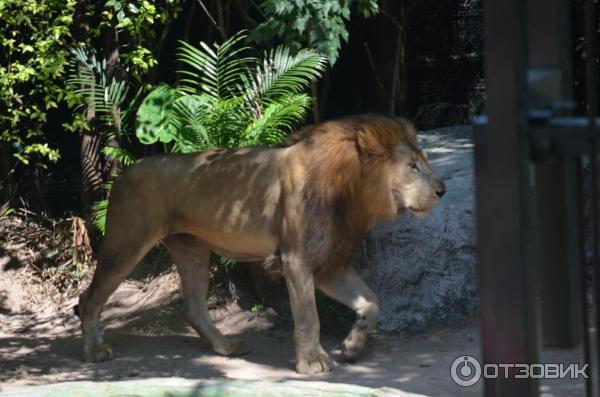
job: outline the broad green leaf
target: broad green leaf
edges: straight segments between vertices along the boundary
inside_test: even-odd
[[[145,144],[151,144],[158,141],[167,143],[173,140],[177,132],[172,122],[173,116],[173,104],[177,96],[176,90],[163,84],[151,92],[143,101],[136,115],[136,135],[141,142]]]

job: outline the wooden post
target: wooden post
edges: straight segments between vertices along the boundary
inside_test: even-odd
[[[483,363],[528,363],[536,361],[533,294],[532,285],[533,268],[529,250],[530,245],[529,160],[529,147],[527,133],[526,57],[527,47],[525,32],[525,3],[519,0],[485,1],[484,7],[487,95],[486,111],[488,122],[484,130],[476,133],[476,186],[479,272],[480,282],[482,353]],[[537,382],[533,379],[514,379],[514,372],[509,371],[509,378],[485,379],[485,396],[538,396]]]

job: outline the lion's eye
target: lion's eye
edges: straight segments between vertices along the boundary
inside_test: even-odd
[[[419,168],[416,162],[411,162],[410,164],[409,162],[409,167],[414,170],[417,171],[419,171]]]

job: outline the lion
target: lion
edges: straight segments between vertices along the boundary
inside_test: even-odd
[[[369,334],[375,330],[379,311],[378,299],[350,265],[353,252],[373,223],[391,220],[408,211],[419,217],[427,216],[445,193],[446,186],[432,170],[423,151],[417,147],[415,127],[405,119],[371,115],[361,115],[309,126],[294,134],[280,147],[253,147],[209,150],[190,154],[164,154],[143,159],[124,171],[112,189],[106,224],[106,233],[98,254],[98,264],[89,287],[80,297],[76,311],[80,317],[85,360],[98,362],[113,358],[112,350],[103,340],[99,321],[102,308],[111,294],[155,243],[162,242],[174,261],[181,280],[185,318],[198,333],[207,339],[217,354],[231,357],[248,352],[241,340],[223,336],[212,322],[207,309],[206,299],[209,281],[209,258],[211,252],[242,262],[277,258],[287,286],[294,324],[295,368],[302,375],[329,372],[331,360],[319,342],[320,327],[315,300],[315,288],[354,310],[357,316],[356,322],[342,345],[341,359],[355,361],[362,352]]]

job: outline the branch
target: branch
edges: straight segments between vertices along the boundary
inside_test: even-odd
[[[398,29],[402,29],[402,22],[406,23],[407,19],[412,13],[416,6],[419,0],[415,0],[409,1],[405,0],[401,0],[401,15],[402,21],[398,20],[398,18],[385,9],[380,9],[380,13],[384,16],[389,19],[392,24]]]
[[[363,44],[365,48],[369,62],[378,86],[380,89],[383,96],[385,97],[386,95],[384,87],[380,79],[375,66],[374,61],[372,56],[367,42],[364,42]]]
[[[395,50],[393,71],[392,80],[391,94],[390,105],[390,115],[394,116],[396,109],[397,91],[398,87],[399,75],[400,61],[405,62],[404,52],[402,38],[404,30],[402,28],[398,28],[397,31],[396,46]],[[404,80],[402,83],[406,83]],[[402,57],[402,60],[399,59]]]
[[[397,18],[386,10],[385,9],[381,9],[380,11],[383,16],[387,17],[390,21],[397,29],[401,29],[402,27],[401,23],[399,22]]]
[[[224,40],[226,36],[224,30],[220,27],[216,21],[212,16],[206,7],[203,3],[202,0],[197,0],[200,6],[203,10],[209,19],[215,27],[222,37]]]
[[[218,22],[220,27],[219,33],[220,32],[222,40],[226,40],[227,36],[227,27],[225,21],[224,11],[223,7],[222,0],[216,0],[216,6]],[[228,4],[229,6],[229,1]]]

